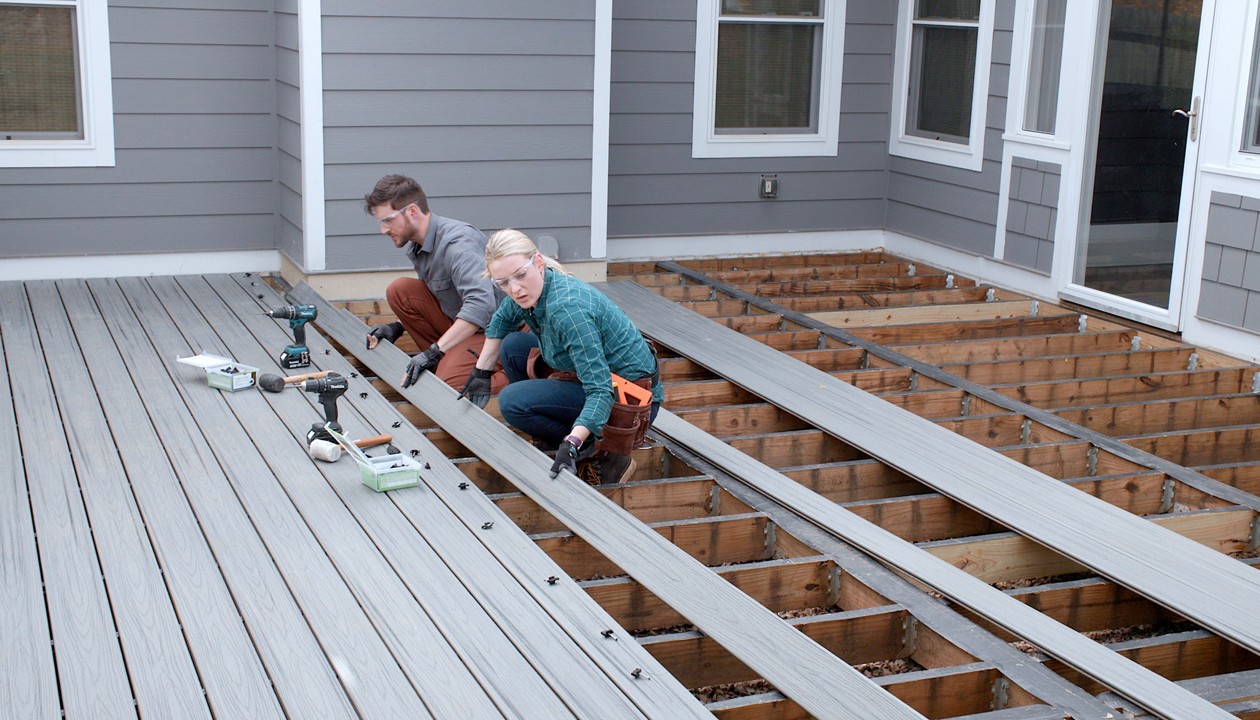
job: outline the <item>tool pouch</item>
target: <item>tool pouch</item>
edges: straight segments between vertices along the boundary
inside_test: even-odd
[[[549,379],[573,382],[579,381],[574,371],[557,371],[548,366],[543,359],[539,348],[533,347],[529,351],[526,361],[526,376],[530,379]]]
[[[632,451],[642,445],[651,422],[651,404],[636,405],[614,402],[609,418],[602,431],[599,449],[609,454],[630,455]],[[634,383],[650,390],[650,379],[642,379]]]

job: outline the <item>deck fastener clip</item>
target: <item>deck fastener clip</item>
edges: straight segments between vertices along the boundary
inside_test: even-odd
[[[560,579],[558,577],[553,575],[548,577],[546,581],[550,585],[556,585]]]
[[[366,400],[369,396],[370,395],[366,392],[360,392],[359,395],[360,399]]]
[[[466,482],[462,482],[458,484],[458,489],[462,491],[467,490],[470,484]]]
[[[401,427],[402,424],[401,421],[394,421],[396,422],[392,423],[391,427],[396,429],[397,428]]]
[[[614,630],[610,629],[606,629],[601,632],[601,636],[607,639],[619,640],[615,636]]]
[[[486,521],[481,527],[481,529],[486,530],[492,529],[494,525],[493,521]]]
[[[643,672],[644,671],[640,668],[637,667],[632,670],[630,674],[632,678],[639,679],[650,679],[650,676]]]

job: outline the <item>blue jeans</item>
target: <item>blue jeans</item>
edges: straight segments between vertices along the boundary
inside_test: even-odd
[[[509,425],[524,432],[548,448],[553,449],[569,434],[586,401],[584,389],[580,383],[559,380],[529,379],[526,373],[526,362],[531,349],[538,346],[537,336],[524,332],[514,332],[504,338],[500,348],[500,359],[509,383],[498,395],[500,413]],[[654,403],[651,415],[654,420],[659,405]]]

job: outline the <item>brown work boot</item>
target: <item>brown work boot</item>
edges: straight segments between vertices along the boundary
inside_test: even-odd
[[[636,467],[636,461],[629,455],[622,455],[605,453],[598,457],[598,470],[599,484],[604,485],[619,483],[626,481],[631,477]]]

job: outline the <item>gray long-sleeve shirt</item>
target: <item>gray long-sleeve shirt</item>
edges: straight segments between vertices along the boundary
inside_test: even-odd
[[[410,244],[406,252],[415,269],[417,276],[436,297],[444,314],[453,319],[462,319],[484,329],[504,295],[485,275],[485,262],[486,236],[468,223],[431,214],[423,245]]]

